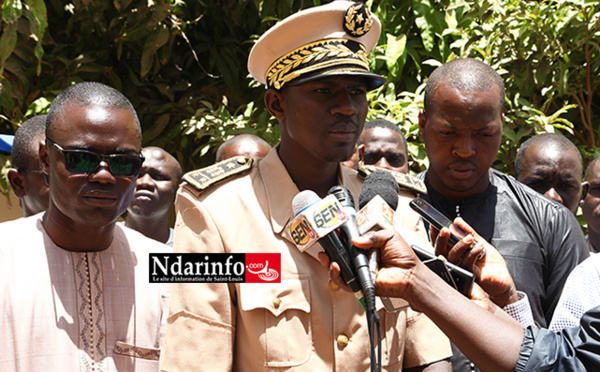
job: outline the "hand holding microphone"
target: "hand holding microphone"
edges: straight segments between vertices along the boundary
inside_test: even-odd
[[[386,230],[394,230],[393,219],[394,211],[397,207],[398,199],[398,184],[392,175],[386,172],[372,172],[365,180],[360,197],[361,210],[358,214],[359,236],[369,231]],[[401,225],[397,231],[413,250],[421,260],[425,262],[427,266],[450,285],[468,297],[470,293],[475,277],[472,273],[435,255],[431,248],[430,243],[414,232]],[[406,306],[404,302],[383,297],[382,301],[388,311],[396,311]],[[374,260],[370,260],[371,271],[377,272],[376,255]]]

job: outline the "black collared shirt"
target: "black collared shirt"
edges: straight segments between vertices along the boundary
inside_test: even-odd
[[[431,187],[424,172],[417,176],[425,181],[428,191],[424,198],[448,217],[453,220],[458,214],[500,252],[504,258],[518,290],[525,292],[529,298],[534,319],[539,326],[548,327],[566,280],[571,270],[590,255],[584,236],[578,223],[574,216],[567,208],[545,197],[517,181],[512,177],[490,168],[490,185],[486,191],[467,200],[455,201],[446,199]],[[459,368],[453,359],[454,371],[474,370],[472,366],[465,358],[460,364],[464,367]]]

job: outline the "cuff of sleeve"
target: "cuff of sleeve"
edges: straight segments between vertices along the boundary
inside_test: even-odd
[[[506,313],[519,322],[525,327],[532,326],[534,325],[533,317],[530,305],[527,296],[524,292],[518,291],[517,292],[519,300],[516,302],[505,306],[503,309]]]
[[[514,372],[523,372],[527,364],[532,353],[534,344],[534,340],[532,331],[531,327],[527,327],[524,331],[524,336],[516,366]]]

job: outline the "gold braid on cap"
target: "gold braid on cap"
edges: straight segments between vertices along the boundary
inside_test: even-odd
[[[266,78],[267,86],[279,90],[287,83],[308,73],[329,70],[337,66],[347,66],[346,71],[352,71],[369,72],[369,66],[366,50],[362,44],[346,39],[325,39],[305,45],[296,49],[280,58],[271,65],[266,74]],[[350,43],[357,47],[355,52],[346,45]]]

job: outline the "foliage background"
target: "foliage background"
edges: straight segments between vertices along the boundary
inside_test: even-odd
[[[53,98],[68,85],[85,80],[100,81],[121,90],[134,104],[142,121],[144,145],[161,146],[177,157],[186,171],[213,163],[216,147],[230,136],[242,132],[258,134],[274,145],[278,140],[278,128],[263,107],[264,89],[248,76],[246,66],[248,53],[257,37],[280,19],[298,10],[327,2],[316,0],[123,0],[103,1],[81,0],[4,0],[0,10],[0,133],[12,134],[25,119],[45,112]],[[586,163],[600,153],[596,145],[600,139],[599,110],[600,59],[599,54],[600,19],[598,2],[586,0],[539,1],[506,0],[367,0],[366,2],[382,21],[383,29],[378,45],[371,56],[372,70],[387,77],[387,84],[372,93],[369,118],[386,118],[399,124],[408,138],[415,173],[428,165],[418,132],[417,117],[426,78],[433,69],[448,60],[459,57],[478,57],[493,66],[505,79],[507,98],[504,140],[494,167],[510,173],[517,148],[528,136],[545,131],[558,131],[569,137],[581,151]],[[7,193],[8,187],[3,172],[0,176],[0,192]],[[9,167],[6,154],[0,154],[0,166]]]

